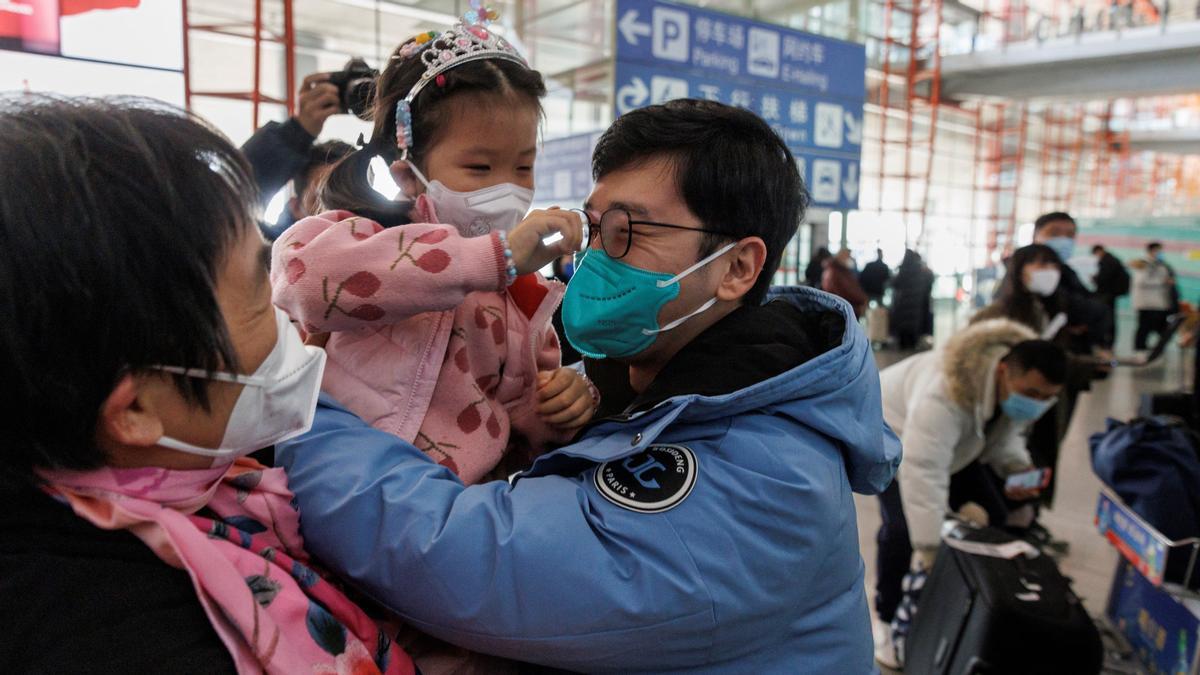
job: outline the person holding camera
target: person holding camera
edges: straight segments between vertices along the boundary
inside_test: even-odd
[[[311,168],[311,151],[328,118],[344,111],[341,93],[338,86],[331,81],[331,73],[313,73],[304,78],[299,90],[297,114],[282,122],[272,121],[256,131],[240,149],[252,168],[254,179],[259,191],[260,206],[265,206],[279,190],[290,181],[306,175]],[[292,209],[285,209],[274,226],[263,226],[263,233],[271,240],[298,219]],[[337,162],[346,153],[327,153],[335,155],[330,161]],[[296,194],[297,200],[302,199],[302,195]]]

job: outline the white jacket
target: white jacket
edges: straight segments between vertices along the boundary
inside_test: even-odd
[[[979,322],[953,336],[941,350],[914,355],[880,372],[885,421],[901,439],[904,457],[899,473],[902,503],[914,549],[937,548],[948,504],[950,477],[979,458],[1003,475],[1031,466],[1023,432],[1026,427],[1001,414],[988,426],[996,412],[995,367],[1016,343],[1038,337],[1031,329],[1009,319],[993,319]]]
[[[1132,298],[1132,307],[1137,310],[1159,310],[1163,311],[1171,309],[1171,289],[1173,281],[1169,268],[1159,260],[1147,260],[1145,266],[1140,269],[1133,269]]]

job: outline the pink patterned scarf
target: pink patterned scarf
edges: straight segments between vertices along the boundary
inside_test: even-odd
[[[173,470],[153,467],[130,469],[104,468],[88,472],[42,471],[49,493],[67,502],[79,516],[105,530],[127,529],[141,539],[166,563],[188,571],[207,616],[231,654],[239,673],[383,673],[389,675],[412,675],[415,669],[409,657],[353,602],[307,566],[308,559],[299,530],[299,518],[283,469],[264,467],[251,459],[239,459],[234,465],[202,470]]]

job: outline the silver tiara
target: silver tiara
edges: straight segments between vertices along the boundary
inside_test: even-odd
[[[405,159],[413,145],[411,105],[419,93],[432,82],[441,87],[444,82],[443,73],[468,62],[490,59],[506,60],[528,67],[528,63],[512,45],[487,27],[499,16],[496,11],[483,6],[478,0],[473,0],[469,11],[453,26],[443,33],[429,32],[420,34],[404,46],[396,56],[407,59],[418,55],[425,69],[406,97],[396,104],[396,144]]]

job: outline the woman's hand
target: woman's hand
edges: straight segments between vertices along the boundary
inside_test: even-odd
[[[596,408],[592,390],[587,381],[579,372],[571,368],[564,367],[554,371],[544,371],[538,374],[538,402],[537,412],[548,425],[563,430],[572,430],[581,428],[591,420]]]
[[[578,213],[555,207],[547,210],[535,210],[508,233],[507,243],[512,254],[512,260],[518,274],[526,274],[534,272],[551,263],[560,256],[576,253],[582,245],[583,229],[582,219]],[[551,245],[543,245],[543,239],[558,233],[563,237]]]

